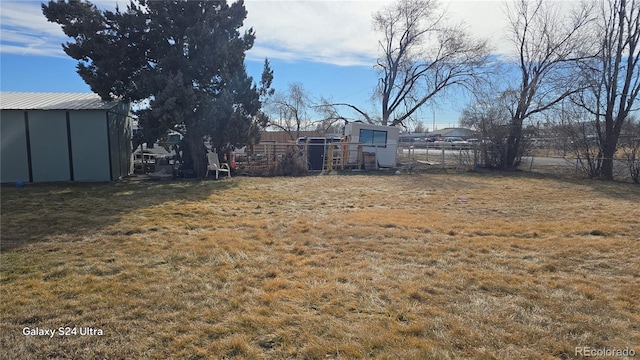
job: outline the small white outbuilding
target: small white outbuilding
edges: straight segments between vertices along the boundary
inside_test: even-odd
[[[133,170],[131,135],[132,135],[132,121],[130,113],[130,104],[117,101],[102,101],[98,95],[82,93],[30,93],[0,92],[0,166],[1,183],[20,182],[85,181],[112,181],[131,174]]]
[[[388,126],[374,125],[357,122],[352,122],[345,125],[345,134],[348,142],[361,143],[363,153],[375,155],[376,166],[383,167],[396,167],[396,155],[399,137],[399,128]],[[350,151],[350,157],[354,157],[354,159],[349,159],[350,162],[355,162],[355,156],[357,156],[357,151]]]

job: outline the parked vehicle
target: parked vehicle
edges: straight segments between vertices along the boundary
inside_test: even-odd
[[[453,149],[467,149],[471,147],[473,145],[467,141],[459,137],[446,137],[441,140],[439,139],[433,143],[439,147],[441,147]]]
[[[548,146],[548,143],[546,139],[540,138],[529,138],[528,141],[531,147],[536,149],[545,148]]]

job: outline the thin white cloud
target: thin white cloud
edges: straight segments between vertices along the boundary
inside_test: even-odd
[[[305,61],[331,64],[341,66],[371,66],[373,59],[369,57],[363,56],[356,54],[337,54],[332,51],[325,52],[315,49],[299,49],[295,50],[287,49],[279,49],[277,45],[267,44],[262,45],[258,44],[253,47],[246,56],[249,60],[262,61],[264,58],[277,59],[287,62]]]
[[[61,45],[67,39],[58,24],[48,22],[42,13],[40,3],[34,2],[0,1],[0,21],[1,27],[0,48],[0,52],[5,53],[25,55],[32,55],[56,57],[62,57],[66,56],[63,51]]]
[[[67,56],[63,51],[58,48],[47,47],[29,46],[24,46],[8,45],[2,44],[2,53],[21,55],[46,56],[44,57],[58,57],[62,58]]]
[[[36,32],[48,36],[63,36],[60,26],[54,23],[48,22],[42,13],[41,7],[39,2],[25,1],[2,1],[1,6],[0,20],[3,27],[7,26],[22,29],[24,29],[29,32]]]
[[[1,0],[0,5],[0,53],[6,53],[24,55],[31,55],[55,57],[66,57],[61,45],[70,40],[63,32],[60,25],[48,21],[42,12],[41,3],[37,1],[13,1]],[[115,8],[116,1],[97,1],[98,7]]]

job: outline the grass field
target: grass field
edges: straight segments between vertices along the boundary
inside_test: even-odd
[[[1,223],[0,351],[12,359],[72,358],[76,359],[191,358],[286,359],[376,358],[383,359],[576,359],[576,347],[640,351],[640,186],[620,183],[542,178],[527,174],[458,174],[312,176],[297,178],[235,178],[230,180],[162,183],[124,182],[109,184],[52,185],[2,188]],[[56,329],[54,337],[23,335],[25,329]],[[59,335],[59,327],[77,327],[77,334]]]

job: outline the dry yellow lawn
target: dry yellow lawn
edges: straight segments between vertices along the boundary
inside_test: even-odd
[[[530,175],[458,174],[312,176],[299,178],[236,178],[223,181],[36,186],[2,188],[0,352],[13,359],[71,358],[150,359],[186,358],[302,359],[353,358],[406,359],[561,359],[576,358],[576,347],[640,351],[640,187],[628,184],[541,178]],[[54,337],[23,335],[25,329],[57,329]],[[59,327],[77,327],[78,334],[60,335]],[[88,326],[95,335],[79,335]]]

